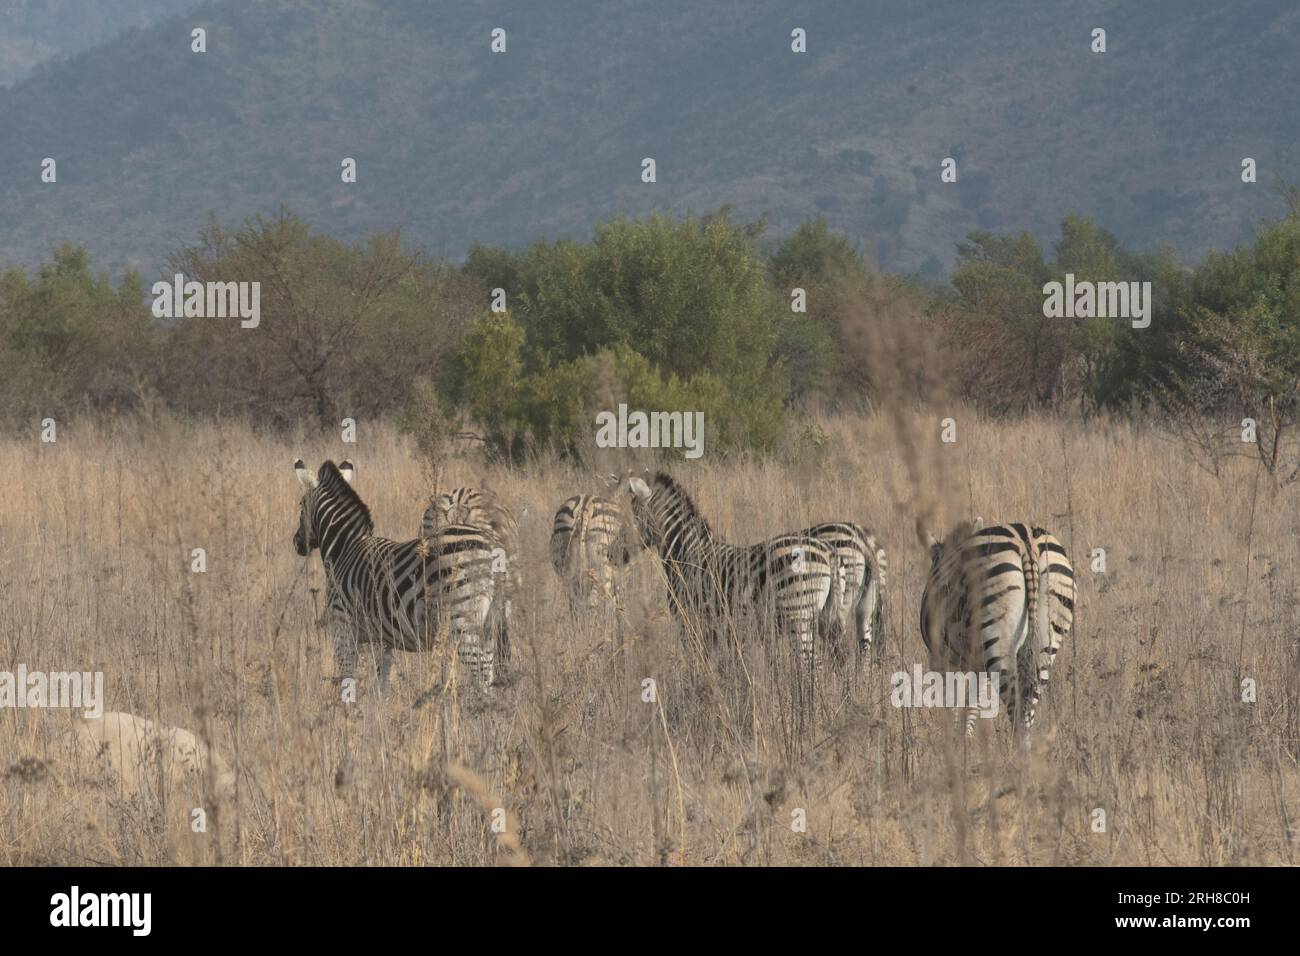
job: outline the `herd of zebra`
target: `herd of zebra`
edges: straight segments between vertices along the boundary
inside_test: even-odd
[[[851,640],[861,656],[884,645],[886,619],[886,555],[869,530],[851,522],[828,522],[746,546],[730,545],[713,531],[686,491],[668,473],[652,477],[609,476],[613,492],[569,497],[554,516],[549,557],[576,604],[618,610],[625,571],[643,550],[658,557],[673,615],[682,626],[695,626],[716,639],[740,617],[795,652],[800,674],[815,674],[828,647],[841,660]],[[370,512],[355,489],[353,463],[326,461],[314,477],[300,459],[293,465],[304,489],[294,547],[304,557],[321,550],[337,676],[354,675],[360,645],[375,643],[380,687],[387,686],[392,650],[426,651],[444,639],[453,641],[463,669],[490,687],[508,666],[511,624],[520,589],[518,524],[511,510],[487,489],[462,488],[430,498],[416,539],[399,542],[376,536]],[[1075,593],[1072,566],[1058,539],[1024,522],[986,527],[978,520],[960,525],[942,541],[930,536],[931,568],[921,602],[920,629],[933,671],[997,673],[999,694],[1014,724],[1029,727],[1055,657],[1072,624]],[[965,723],[970,734],[975,720],[972,708]]]

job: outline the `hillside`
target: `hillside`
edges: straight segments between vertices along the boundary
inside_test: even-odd
[[[85,242],[97,265],[157,270],[165,253],[195,236],[210,212],[228,224],[286,203],[322,230],[346,237],[395,226],[434,252],[458,257],[474,242],[520,244],[540,237],[587,236],[593,222],[622,213],[702,211],[731,202],[744,217],[766,214],[776,235],[818,214],[868,248],[885,267],[938,274],[950,263],[954,244],[972,229],[1029,230],[1048,239],[1066,211],[1082,211],[1135,247],[1169,244],[1189,258],[1239,241],[1279,205],[1269,186],[1275,175],[1300,180],[1300,10],[1283,0],[1233,6],[1160,0],[1139,5],[1092,1],[1067,6],[1015,0],[981,11],[966,3],[748,2],[718,9],[677,0],[523,5],[482,0],[435,4],[419,0],[256,1],[207,3],[192,18],[209,29],[209,54],[195,55],[174,22],[132,30],[0,92],[0,260],[32,264],[62,240]],[[1248,154],[1260,163],[1260,184],[1242,186],[1238,164]],[[47,155],[59,159],[59,185],[40,184],[38,163]],[[360,161],[358,184],[341,184],[338,164],[345,155]],[[938,163],[947,155],[959,160],[959,182],[940,184]],[[1091,54],[1088,34],[1097,24],[1107,28],[1109,53]],[[509,53],[489,54],[489,30],[508,29]],[[809,54],[790,53],[791,27],[808,29]],[[644,156],[658,160],[658,183],[638,181]]]
[[[149,26],[198,6],[199,0],[0,0],[0,86],[10,85],[27,78],[39,66],[108,42],[129,28]]]

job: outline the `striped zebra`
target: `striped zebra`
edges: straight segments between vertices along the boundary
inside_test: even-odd
[[[747,547],[728,544],[714,533],[685,490],[666,473],[658,473],[650,485],[639,477],[630,479],[634,519],[644,544],[658,553],[668,580],[670,604],[679,618],[688,613],[697,617],[713,632],[726,618],[745,612],[757,614],[762,622],[793,643],[799,655],[801,670],[810,670],[817,664],[816,643],[819,621],[830,594],[835,557],[831,548],[805,533],[784,534]]]
[[[502,503],[494,492],[486,488],[459,487],[449,492],[431,497],[421,520],[420,539],[434,539],[441,529],[454,525],[471,526],[479,529],[495,542],[493,568],[497,590],[487,630],[494,640],[498,665],[507,665],[510,657],[510,633],[514,618],[513,611],[518,595],[523,591],[520,573],[518,524],[512,510]]]
[[[1053,660],[1072,625],[1075,595],[1074,574],[1063,546],[1054,536],[1040,528],[1015,523],[984,528],[979,518],[973,523],[963,523],[942,543],[930,537],[932,566],[921,604],[921,634],[930,655],[930,670],[997,673],[999,694],[1014,725],[1032,726],[1037,705],[1047,685]],[[968,707],[966,733],[972,735],[977,709]]]
[[[454,524],[479,526],[492,531],[513,555],[518,549],[518,525],[511,509],[500,502],[495,492],[485,488],[459,487],[447,493],[431,497],[421,520],[421,537],[431,537],[439,527]]]
[[[885,637],[886,555],[870,531],[857,524],[846,522],[824,522],[800,532],[819,541],[831,549],[835,557],[830,598],[823,609],[821,624],[822,632],[834,646],[843,650],[843,637],[852,630],[861,656],[874,647],[877,657],[881,654]]]
[[[458,524],[442,528],[431,538],[396,542],[374,535],[372,515],[351,484],[355,472],[351,462],[325,462],[314,478],[299,459],[293,467],[304,489],[294,543],[297,553],[305,557],[319,547],[326,575],[327,602],[332,622],[336,676],[354,675],[359,644],[380,644],[378,666],[380,687],[387,687],[392,650],[425,651],[445,635],[456,641],[460,662],[489,685],[495,678],[495,649],[484,635],[495,592],[491,570],[495,542],[477,528]]]
[[[617,607],[621,597],[621,580],[624,568],[631,563],[634,544],[625,512],[618,502],[598,495],[578,494],[567,499],[555,514],[549,548],[550,562],[575,599],[584,599],[589,607]]]

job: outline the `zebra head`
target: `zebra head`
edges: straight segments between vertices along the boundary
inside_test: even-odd
[[[352,461],[346,460],[336,465],[331,461],[326,461],[314,477],[301,460],[294,461],[294,469],[304,490],[300,505],[299,526],[294,535],[295,550],[301,556],[308,556],[316,547],[328,552],[334,542],[373,531],[373,524],[368,510],[351,486],[355,471]]]
[[[711,535],[707,525],[688,494],[669,474],[659,472],[650,484],[638,477],[629,478],[633,524],[642,545],[657,551],[662,555],[676,552],[694,539],[708,539]]]
[[[596,474],[596,478],[606,486],[609,500],[619,508],[619,530],[609,550],[610,559],[619,565],[628,565],[649,546],[638,526],[635,503],[639,496],[638,487],[644,492],[652,493],[648,482],[653,479],[648,468],[644,470],[640,478],[635,476],[631,467],[623,467],[619,473]]]
[[[630,501],[634,527],[638,537],[644,546],[658,550],[664,538],[663,524],[654,513],[654,492],[644,480],[638,477],[632,477],[629,481]]]

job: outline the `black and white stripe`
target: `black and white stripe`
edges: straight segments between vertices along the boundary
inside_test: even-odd
[[[578,494],[566,500],[555,514],[549,548],[551,564],[575,599],[585,600],[589,607],[616,607],[620,601],[623,572],[632,560],[633,544],[624,509],[615,501],[596,495]]]
[[[512,510],[500,501],[496,493],[486,488],[460,487],[449,492],[431,497],[421,520],[420,538],[433,539],[446,527],[458,525],[478,528],[494,541],[493,568],[496,591],[492,611],[487,628],[495,645],[498,665],[506,665],[510,657],[510,635],[514,622],[514,609],[523,587],[520,571],[518,524]]]
[[[882,650],[885,637],[885,607],[887,562],[885,553],[869,530],[852,522],[825,522],[806,529],[803,533],[823,543],[831,549],[835,559],[831,593],[822,614],[822,630],[833,644],[840,647],[843,636],[852,631],[861,655],[873,646],[878,656]]]
[[[676,614],[694,617],[710,629],[743,613],[756,615],[764,627],[790,641],[799,653],[801,668],[812,668],[816,665],[819,621],[830,594],[834,556],[831,548],[805,533],[784,534],[750,546],[732,546],[718,537],[699,513],[688,494],[668,475],[660,472],[649,485],[640,478],[630,479],[633,515],[643,542],[659,554],[668,580],[670,604]]]
[[[327,601],[332,621],[337,676],[354,676],[358,646],[369,643],[380,645],[379,673],[381,685],[387,684],[391,650],[425,651],[444,639],[455,640],[461,664],[489,685],[495,677],[495,647],[484,635],[494,596],[492,569],[494,541],[479,528],[459,524],[440,528],[432,538],[396,542],[374,535],[371,514],[351,484],[353,470],[350,463],[325,462],[314,478],[299,460],[294,467],[304,487],[298,529],[294,537],[295,548],[302,557],[319,547],[326,574]]]
[[[1032,726],[1035,710],[1048,683],[1052,663],[1073,623],[1075,588],[1073,570],[1061,542],[1044,529],[1019,523],[984,528],[978,520],[973,524],[963,523],[943,542],[931,540],[932,567],[921,604],[921,634],[930,654],[931,670],[981,671],[999,675],[999,694],[1014,724]],[[973,731],[974,711],[967,716],[967,734]]]
[[[454,524],[478,526],[492,531],[512,553],[517,552],[518,540],[518,523],[511,509],[502,503],[494,492],[486,488],[460,487],[446,493],[431,497],[421,520],[421,537],[430,537],[441,527]]]

